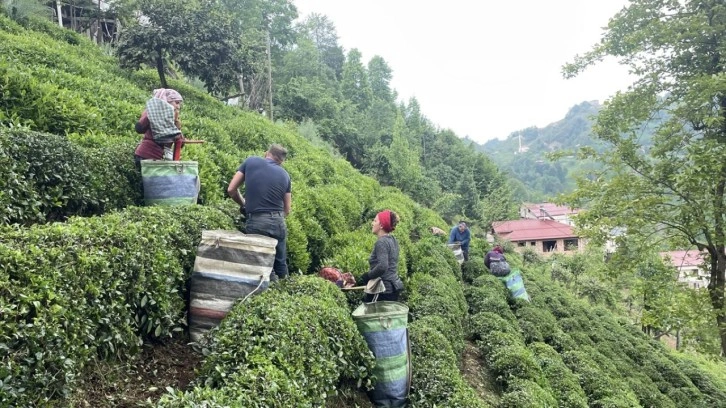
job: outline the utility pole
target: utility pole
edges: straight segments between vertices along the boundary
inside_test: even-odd
[[[270,32],[268,27],[267,34],[267,46],[268,68],[268,81],[269,89],[268,87],[269,99],[269,117],[271,121],[274,121],[273,114],[273,102],[272,87],[271,64],[271,45]]]
[[[56,8],[58,23],[61,28],[63,27],[62,16],[61,2],[58,0],[56,2]]]

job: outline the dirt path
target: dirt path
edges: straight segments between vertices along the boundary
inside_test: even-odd
[[[166,387],[172,387],[176,389],[184,389],[195,377],[195,369],[201,361],[201,355],[193,351],[186,336],[181,336],[159,344],[143,346],[143,351],[139,356],[125,363],[99,363],[88,368],[88,375],[83,379],[78,391],[72,400],[72,406],[76,407],[111,408],[127,408],[143,406],[148,398],[154,404],[166,391]]]
[[[464,378],[467,382],[475,391],[477,395],[492,406],[496,406],[501,392],[500,388],[496,385],[494,378],[490,377],[489,373],[480,350],[472,341],[467,340],[462,355],[460,370]]]

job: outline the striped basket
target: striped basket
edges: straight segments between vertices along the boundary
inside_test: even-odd
[[[259,235],[247,235],[236,231],[214,230],[204,230],[197,251],[191,281],[189,319],[189,328],[192,341],[199,341],[205,332],[219,324],[237,300],[262,291],[268,287],[274,260],[277,240]]]
[[[369,347],[376,359],[376,365],[373,373],[377,379],[374,389],[369,392],[369,397],[376,406],[393,407],[400,407],[405,406],[410,387],[411,373],[410,348],[407,329],[408,313],[408,307],[400,302],[381,301],[361,304],[352,314],[359,331],[364,337]]]
[[[530,301],[530,298],[526,290],[521,273],[520,269],[515,269],[507,275],[502,277],[498,277],[506,286],[509,289],[511,297],[515,299],[520,299]]]
[[[196,204],[200,186],[198,163],[194,161],[173,161],[151,160],[141,160],[141,170],[145,205],[165,205]]]

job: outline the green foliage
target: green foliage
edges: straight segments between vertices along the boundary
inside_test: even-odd
[[[295,278],[281,286],[277,286],[246,302],[237,304],[215,331],[207,350],[204,364],[201,369],[197,387],[234,389],[235,396],[249,399],[247,406],[258,406],[255,400],[275,401],[272,406],[286,406],[291,400],[306,405],[319,405],[332,393],[341,378],[369,382],[373,364],[373,356],[349,315],[343,296],[334,284],[315,277]],[[250,374],[267,372],[269,368],[280,373],[280,387],[266,385]],[[227,376],[227,373],[240,373],[234,376]]]
[[[557,406],[565,408],[587,408],[587,399],[583,391],[578,382],[578,378],[569,370],[562,360],[562,357],[548,344],[536,342],[529,345],[538,363],[551,386],[555,397],[557,401]]]
[[[73,215],[87,215],[100,214],[108,210],[120,208],[140,202],[140,178],[131,160],[121,160],[118,149],[104,148],[81,149],[64,137],[18,129],[6,130],[0,129],[0,160],[3,164],[0,168],[0,208],[0,222],[4,224],[29,224],[60,220]]]
[[[0,262],[3,266],[0,276],[0,301],[4,317],[0,323],[0,343],[7,352],[2,359],[0,401],[7,406],[28,406],[48,402],[52,398],[69,394],[80,371],[92,359],[99,357],[125,358],[134,354],[144,339],[162,338],[184,327],[185,284],[193,266],[194,254],[202,229],[230,228],[230,220],[216,210],[192,206],[173,208],[138,208],[94,218],[73,218],[66,223],[36,226],[22,229],[5,229],[0,237]]]
[[[350,272],[357,278],[369,270],[369,259],[371,251],[377,238],[372,234],[368,228],[362,227],[354,231],[343,233],[339,233],[330,239],[330,245],[334,250],[334,255],[323,263],[327,265],[334,266],[345,272]]]
[[[471,283],[477,278],[484,275],[489,273],[489,272],[484,263],[484,259],[477,257],[470,257],[469,261],[465,262],[461,265],[462,274],[462,278],[464,282]]]
[[[517,380],[512,381],[507,392],[503,394],[498,407],[503,408],[527,408],[552,407],[559,406],[556,401],[550,393],[535,382],[530,380]]]
[[[409,324],[409,332],[413,357],[412,362],[414,368],[413,373],[410,401],[412,407],[448,406],[465,408],[472,407],[486,407],[485,403],[478,398],[466,384],[459,371],[457,365],[456,356],[452,350],[449,339],[437,329],[424,320],[419,320]]]
[[[421,273],[430,275],[436,277],[441,276],[454,275],[457,279],[461,279],[461,270],[451,250],[438,237],[430,236],[417,241],[413,246],[411,253],[411,260],[410,273]]]
[[[467,311],[466,302],[459,284],[452,276],[434,277],[420,273],[416,273],[410,278],[408,303],[410,308],[410,312],[414,319],[426,316],[439,316],[452,325],[452,330],[445,334],[453,342],[463,339],[462,321]]]

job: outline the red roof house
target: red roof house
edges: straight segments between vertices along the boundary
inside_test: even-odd
[[[704,254],[696,250],[681,250],[677,251],[660,252],[662,258],[670,263],[678,272],[678,281],[683,283],[693,288],[705,288],[708,284],[710,277],[707,271],[703,267],[705,260]]]
[[[554,252],[577,251],[584,247],[583,240],[578,237],[575,233],[572,226],[551,220],[533,219],[522,219],[520,220],[502,221],[493,223],[493,229],[494,235],[500,239],[516,243],[518,248],[523,249],[529,247],[540,253],[547,254]]]

